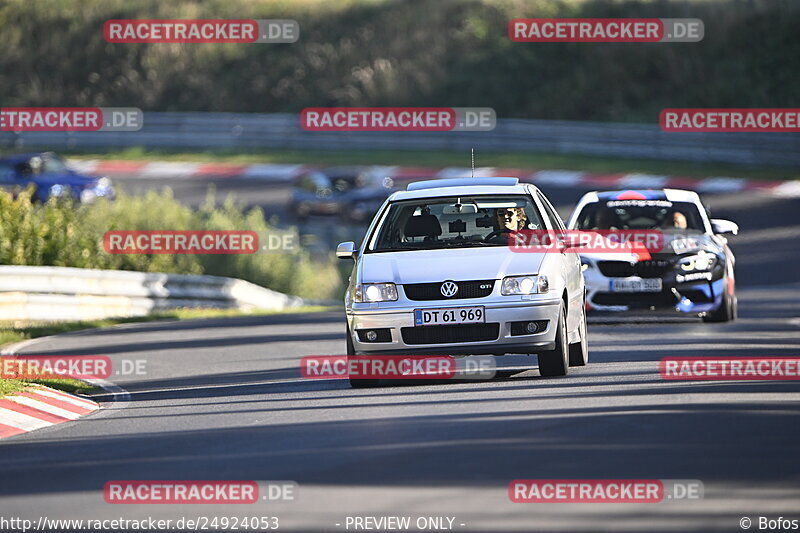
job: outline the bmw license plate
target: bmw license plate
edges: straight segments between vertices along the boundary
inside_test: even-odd
[[[610,280],[609,289],[612,292],[661,292],[662,288],[662,279],[658,278],[633,279],[627,278],[615,278]]]
[[[440,325],[478,323],[485,323],[485,314],[483,306],[473,306],[469,307],[434,308],[422,309],[414,309],[415,326]]]

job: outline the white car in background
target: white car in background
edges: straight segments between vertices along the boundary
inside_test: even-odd
[[[705,322],[727,322],[737,318],[738,302],[735,291],[734,256],[729,247],[725,236],[738,234],[738,226],[732,221],[710,218],[697,192],[674,189],[652,190],[625,190],[587,193],[580,199],[569,220],[568,227],[572,230],[660,230],[664,238],[663,249],[655,253],[602,253],[580,252],[586,283],[588,309],[599,312],[652,311],[660,310],[702,317]]]

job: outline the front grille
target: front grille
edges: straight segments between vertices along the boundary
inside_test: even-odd
[[[598,292],[592,297],[592,302],[598,305],[623,305],[633,307],[648,307],[652,306],[659,307],[667,307],[677,305],[677,299],[673,293],[663,291],[658,293],[616,293]]]
[[[603,275],[609,277],[625,277],[638,276],[642,278],[658,278],[662,277],[672,268],[672,264],[666,260],[644,260],[632,264],[625,261],[598,261],[598,268]]]
[[[402,285],[407,298],[411,300],[423,301],[430,300],[451,300],[471,298],[481,298],[491,295],[494,286],[495,280],[473,280],[471,281],[459,281],[455,282],[458,287],[457,293],[453,296],[448,298],[442,295],[440,290],[443,282],[408,284]]]
[[[500,323],[486,323],[480,324],[408,327],[401,328],[401,333],[404,343],[410,345],[455,343],[497,340],[499,333]]]

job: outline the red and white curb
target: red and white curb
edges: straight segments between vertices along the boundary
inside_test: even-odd
[[[57,424],[74,420],[100,409],[100,405],[91,400],[40,385],[31,385],[21,392],[0,398],[0,439]]]
[[[603,174],[566,170],[537,170],[513,168],[476,167],[473,175],[480,177],[515,176],[523,181],[549,186],[572,187],[584,187],[594,189],[678,188],[694,190],[701,193],[726,193],[746,191],[767,191],[779,196],[800,197],[800,180],[771,181],[726,177],[697,178],[633,173]],[[131,175],[143,179],[235,178],[279,183],[291,181],[304,171],[320,167],[312,165],[292,164],[256,164],[248,165],[224,163],[161,162],[82,160],[69,160],[70,165],[78,171],[92,174]],[[449,167],[443,168],[387,166],[371,166],[369,172],[401,182],[430,178],[462,177],[472,175],[469,167]]]
[[[100,404],[90,399],[71,394],[36,384],[31,384],[24,391],[0,398],[0,441],[4,438],[65,422],[76,420],[102,408]],[[90,384],[103,389],[111,395],[110,402],[104,406],[103,412],[126,408],[131,397],[127,390],[103,379],[86,379]],[[54,338],[54,336],[46,336],[17,342],[0,349],[0,355],[12,355],[29,348],[36,343]],[[130,325],[119,325],[112,328]]]

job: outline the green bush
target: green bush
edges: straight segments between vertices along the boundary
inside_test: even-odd
[[[252,230],[264,236],[275,229],[264,221],[262,210],[255,208],[246,211],[229,199],[220,206],[215,206],[212,193],[200,209],[189,208],[174,200],[171,190],[165,189],[159,193],[151,191],[142,196],[129,196],[121,193],[114,202],[100,201],[96,204],[76,206],[69,201],[52,199],[45,204],[32,203],[30,190],[13,197],[6,193],[0,193],[0,264],[15,265],[42,265],[192,274],[208,274],[240,278],[278,291],[314,299],[338,298],[342,287],[338,266],[333,258],[326,260],[313,259],[303,250],[288,254],[223,254],[219,255],[159,254],[107,254],[103,247],[103,236],[108,230]]]

